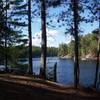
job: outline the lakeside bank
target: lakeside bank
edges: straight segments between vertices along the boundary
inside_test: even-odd
[[[0,100],[23,100],[21,99],[28,100],[52,100],[50,99],[58,100],[62,100],[60,99],[65,100],[100,100],[100,93],[97,92],[91,89],[87,88],[78,87],[78,89],[76,89],[72,87],[67,87],[66,85],[66,87],[62,85],[52,82],[44,80],[37,78],[32,77],[34,76],[22,76],[10,74],[0,74]]]

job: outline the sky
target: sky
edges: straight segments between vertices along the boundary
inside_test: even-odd
[[[49,47],[53,47],[51,46],[56,47],[60,46],[59,45],[59,44],[63,43],[67,43],[66,44],[70,42],[72,38],[69,34],[65,35],[64,30],[64,28],[60,28],[54,29],[56,28],[47,27],[46,32],[47,30],[47,46]],[[41,46],[41,21],[39,17],[35,18],[32,20],[32,45],[39,46]],[[99,24],[98,26],[98,22],[94,22],[91,26],[91,23],[82,23],[80,27],[81,27],[84,32],[81,34],[85,34],[90,33],[95,29],[98,28]],[[51,13],[57,12],[62,10],[63,8],[60,7],[56,10],[51,9],[50,12]],[[54,20],[54,25],[58,24],[57,23],[57,19],[52,17],[53,22]],[[87,12],[84,13],[87,14]]]
[[[47,33],[47,46],[49,47],[53,47],[51,46],[56,47],[60,46],[59,45],[59,44],[63,43],[67,43],[66,44],[70,42],[72,38],[69,34],[65,35],[64,33],[64,29],[60,28],[58,29],[54,29],[48,28],[46,29]],[[38,20],[33,21],[32,28],[32,38],[33,36],[32,40],[32,44],[36,46],[40,46],[41,44],[41,29],[40,31],[41,27],[40,25],[42,24],[38,21],[41,21],[37,19]],[[96,21],[91,27],[91,24],[87,24],[83,23],[81,26],[84,32],[81,34],[85,34],[90,33],[95,29],[98,28],[98,24]]]
[[[67,43],[71,40],[71,36],[69,35],[66,36],[64,33],[64,30],[59,28],[59,29],[48,28],[48,26],[46,30],[47,34],[47,46],[50,47],[58,47],[59,45],[59,44],[63,43]],[[38,20],[34,20],[32,26],[32,35],[33,39],[32,40],[32,44],[36,46],[40,46],[41,44],[41,21],[37,19]]]

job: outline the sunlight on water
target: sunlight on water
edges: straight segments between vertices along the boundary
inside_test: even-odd
[[[74,71],[73,60],[69,59],[60,59],[56,57],[48,57],[47,60],[47,67],[46,69],[47,73],[47,77],[51,77],[53,75],[53,71],[54,67],[53,69],[55,63],[57,62],[57,82],[60,83],[64,85],[73,85],[74,79]],[[84,86],[88,86],[93,85],[94,81],[95,73],[96,62],[94,61],[80,61],[80,84]],[[33,58],[33,72],[37,75],[39,75],[40,69],[40,58]],[[99,69],[99,74],[100,72],[100,67]]]

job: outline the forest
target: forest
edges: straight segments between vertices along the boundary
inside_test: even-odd
[[[96,57],[97,49],[97,41],[96,34],[94,33],[91,33],[87,34],[83,36],[79,36],[80,41],[79,48],[79,54],[80,58],[86,58],[86,56],[89,56],[90,59],[94,57]],[[61,57],[68,56],[69,58],[73,58],[74,54],[73,49],[74,51],[74,40],[72,40],[67,44],[63,43],[58,45],[60,46],[58,47],[47,47],[47,57]],[[8,52],[6,53],[8,53],[9,61],[8,61],[10,65],[10,61],[12,63],[14,63],[16,62],[12,60],[15,59],[16,59],[17,62],[20,58],[28,58],[28,46],[22,45],[18,46],[8,48]],[[33,46],[32,49],[32,55],[33,59],[35,57],[40,57],[41,55],[41,47],[37,46]],[[0,63],[3,64],[4,51],[2,50],[1,50],[3,52],[0,52],[0,56],[1,54],[0,58],[0,60],[1,58]]]
[[[79,42],[80,40],[79,47],[79,57],[82,58],[86,58],[86,56],[89,56],[90,59],[96,57],[97,51],[97,38],[95,33],[89,33],[87,34],[83,36],[81,36],[83,35],[79,36]],[[71,42],[67,44],[60,44],[58,50],[58,56],[63,56],[61,57],[68,55],[68,57],[73,57],[74,55],[74,51],[73,53],[74,49],[74,40],[71,40]]]
[[[60,58],[72,58],[73,64],[73,86],[76,91],[80,87],[82,83],[80,81],[80,60],[86,59],[90,59],[90,61],[95,60],[96,65],[95,67],[92,86],[96,91],[97,89],[100,76],[99,68],[100,54],[100,1],[98,0],[0,0],[0,66],[4,66],[5,67],[3,71],[4,75],[9,74],[22,75],[26,75],[26,77],[30,77],[29,79],[33,77],[37,77],[41,79],[44,81],[40,81],[40,83],[44,84],[46,79],[47,80],[46,74],[47,68],[47,57],[58,57],[58,62]],[[64,43],[59,42],[59,46],[55,45],[54,47],[48,45],[49,43],[49,37],[54,40],[51,44],[56,44],[56,39],[55,41],[56,35],[53,33],[51,34],[47,31],[51,29],[54,33],[54,29],[58,32],[59,40],[60,41],[64,39],[60,37],[62,35],[66,37],[66,41],[64,41]],[[34,74],[33,59],[34,58],[40,58],[40,64],[39,75],[37,76]],[[27,58],[28,63],[24,66],[23,64],[19,64],[19,60],[26,58]],[[55,80],[57,77],[57,62],[53,65],[54,70],[54,74]],[[34,42],[35,38],[40,39],[40,46],[36,45],[39,42],[35,43]],[[40,32],[40,37],[38,34],[34,38],[36,31]],[[87,33],[86,34],[84,30],[90,31],[91,32]],[[69,42],[67,42],[69,38],[70,37],[67,37],[69,35],[71,38]],[[23,68],[18,70],[17,68],[23,66]],[[12,66],[11,67],[13,71],[10,70],[9,66]],[[28,71],[23,71],[26,67]],[[61,65],[62,69],[63,67],[63,62]],[[85,28],[85,30],[82,28],[83,25]],[[38,23],[38,27],[36,28],[37,23]],[[19,82],[20,77],[17,81]],[[49,85],[53,83],[48,83]],[[54,83],[54,87],[55,85],[57,83]],[[71,73],[71,69],[69,73]],[[61,76],[64,77],[65,79],[65,76]],[[66,66],[68,66],[67,63]],[[22,81],[21,79],[20,82]],[[2,73],[2,69],[1,72]],[[2,74],[1,75],[2,78]]]

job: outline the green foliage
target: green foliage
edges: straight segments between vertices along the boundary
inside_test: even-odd
[[[92,57],[96,57],[97,51],[97,35],[94,33],[90,33],[83,36],[80,36],[79,43],[79,56],[82,57],[87,57],[85,56],[90,55]],[[63,56],[67,55],[71,57],[75,56],[74,55],[74,47],[75,43],[73,39],[69,44],[60,44],[59,47],[58,54],[59,56]]]
[[[58,52],[58,56],[66,56],[68,53],[68,48],[67,44],[60,44],[59,47]]]
[[[53,56],[57,56],[58,54],[58,48],[54,47],[48,47],[47,50],[47,56],[50,56],[48,57]]]
[[[94,34],[88,34],[86,35],[81,37],[80,46],[81,44],[81,55],[84,56],[85,56],[89,54],[93,56],[95,56],[97,51],[97,41]]]
[[[71,57],[75,56],[74,55],[74,43],[75,43],[73,39],[68,45],[68,55]]]
[[[23,38],[23,35],[20,34],[21,30],[20,31],[20,26],[21,28],[28,25],[24,22],[26,21],[23,21],[21,17],[22,17],[22,16],[21,12],[17,17],[15,13],[19,12],[18,11],[22,12],[24,9],[24,12],[28,12],[27,11],[25,7],[25,2],[21,0],[22,1],[18,0],[9,1],[7,0],[0,0],[0,63],[1,63],[5,64],[4,63],[5,58],[7,61],[6,57],[10,59],[8,59],[8,65],[10,60],[11,63],[11,61],[15,62],[17,62],[12,60],[16,59],[17,61],[16,57],[17,58],[15,54],[16,54],[16,48],[15,50],[13,46],[17,45],[18,44],[23,44],[21,43],[25,42]],[[24,4],[24,8],[23,5],[23,3]]]
[[[26,73],[28,68],[28,64],[22,64],[16,63],[12,63],[10,64],[11,68],[15,68],[19,70],[17,71],[20,71],[22,73]]]
[[[9,54],[10,54],[9,59],[10,63],[17,63],[20,58],[28,58],[29,54],[28,53],[28,46],[22,45],[18,45],[20,46],[14,46],[16,47],[12,46],[14,47],[10,47]],[[58,54],[58,48],[52,47],[48,47],[47,50],[47,55],[48,57],[53,56],[57,56]],[[32,49],[32,57],[40,57],[41,55],[41,48],[36,46],[33,46]],[[10,58],[10,56],[11,56],[11,57]],[[15,58],[15,59],[14,60],[14,58]]]
[[[58,48],[52,47],[47,47],[47,55],[48,57],[53,56],[57,56],[58,54]],[[40,57],[41,55],[41,48],[36,46],[33,46],[33,51],[32,49],[33,55],[33,57]]]

